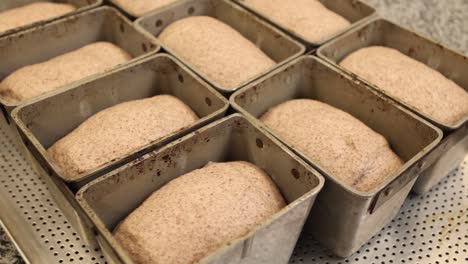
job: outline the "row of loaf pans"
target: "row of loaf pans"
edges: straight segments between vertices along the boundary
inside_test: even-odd
[[[86,240],[100,245],[108,258],[116,263],[133,263],[112,237],[111,230],[147,196],[168,181],[212,161],[245,160],[256,164],[271,176],[288,202],[288,207],[230,246],[222,249],[206,259],[206,263],[226,263],[242,260],[242,263],[286,263],[312,206],[312,211],[305,229],[314,233],[317,239],[339,256],[346,256],[355,251],[395,216],[420,173],[431,163],[429,153],[440,141],[442,134],[439,129],[363,84],[356,81],[314,56],[300,57],[233,95],[231,104],[246,116],[234,115],[212,123],[174,142],[175,137],[146,147],[142,150],[81,179],[64,184],[60,170],[47,155],[46,148],[97,111],[123,101],[145,97],[161,93],[173,93],[200,114],[199,107],[206,109],[218,99],[219,111],[209,122],[224,114],[227,106],[222,96],[213,97],[215,93],[201,95],[202,91],[192,92],[193,86],[205,82],[168,55],[156,54],[131,65],[45,98],[30,102],[15,109],[12,114],[22,139],[45,176],[61,189],[57,196],[67,192],[70,215]],[[350,113],[387,138],[396,152],[406,163],[394,177],[371,192],[362,193],[344,184],[292,148],[253,118],[281,101],[300,97],[313,98],[325,102]],[[310,166],[317,168],[328,179],[313,208],[315,198],[322,186],[322,176]],[[75,200],[69,188],[76,190],[84,184]],[[172,90],[158,91],[159,87],[167,87]],[[185,135],[179,132],[177,137]]]
[[[211,94],[193,93],[194,85],[205,82],[188,70],[182,71],[186,67],[165,54],[157,54],[126,67],[45,98],[35,100],[15,109],[11,115],[18,126],[21,137],[35,160],[61,190],[54,197],[67,193],[67,199],[74,209],[68,217],[75,217],[71,222],[76,224],[88,241],[94,242],[96,231],[98,242],[110,259],[129,263],[128,257],[112,238],[110,231],[126,214],[132,210],[150,193],[169,180],[202,165],[211,160],[217,161],[241,159],[250,161],[267,171],[273,178],[290,204],[287,208],[259,227],[266,234],[257,238],[258,232],[253,232],[227,248],[209,263],[222,263],[242,258],[245,263],[283,263],[290,255],[320,186],[320,174],[310,167],[284,166],[286,158],[297,161],[301,160],[266,132],[261,139],[259,134],[267,130],[247,113],[247,119],[240,116],[229,117],[211,124],[169,145],[163,146],[176,137],[154,144],[92,174],[88,174],[77,180],[64,184],[60,170],[47,155],[46,148],[97,111],[123,101],[145,97],[161,93],[171,93],[179,97],[200,115],[199,107],[206,109],[218,105],[218,112],[209,122],[225,114],[227,105],[222,97],[213,90]],[[232,98],[234,107],[244,113],[249,105],[240,106],[235,98],[240,98],[256,108],[259,113],[279,102],[297,97],[315,98],[351,113],[372,128],[385,136],[398,154],[406,163],[396,175],[373,191],[368,193],[359,192],[341,182],[321,169],[312,161],[303,156],[302,158],[321,171],[329,180],[319,196],[306,228],[321,232],[315,237],[340,256],[347,256],[356,250],[395,216],[420,172],[431,163],[426,154],[440,141],[442,135],[439,129],[390,100],[383,97],[361,82],[357,82],[315,57],[305,56],[295,60],[235,94]],[[85,183],[89,183],[78,193],[79,203],[74,199],[69,187],[74,191]],[[272,145],[281,150],[282,155],[267,151]],[[305,189],[297,190],[292,180],[306,181],[297,184]],[[122,192],[136,194],[132,198],[122,196]],[[159,87],[181,87],[163,91]],[[249,135],[247,131],[256,131],[256,136]],[[234,137],[232,133],[241,133],[242,137]],[[301,210],[299,219],[294,210]],[[277,220],[283,227],[274,227]],[[336,239],[330,243],[326,241],[329,237]],[[172,172],[167,175],[163,173],[167,170]],[[205,85],[205,90],[211,89]]]
[[[167,64],[177,65],[175,66],[169,66],[162,63],[161,70],[155,71],[163,75],[173,72],[172,83],[185,83],[187,79],[194,80],[192,84],[197,83],[211,91],[210,95],[215,97],[205,97],[200,100],[198,104],[213,104],[213,100],[218,100],[221,112],[205,122],[205,124],[223,115],[227,106],[225,100],[214,91],[201,79],[187,70],[185,66],[166,55],[154,55],[150,58],[141,58],[130,63],[125,67],[111,71],[98,78],[91,78],[71,86],[74,88],[65,88],[57,91],[51,95],[46,95],[18,108],[14,115],[20,129],[23,139],[33,155],[34,160],[38,160],[47,175],[48,181],[52,181],[53,188],[51,190],[57,189],[55,198],[60,200],[64,206],[71,213],[67,216],[74,218],[76,226],[80,226],[85,236],[93,241],[95,228],[93,223],[98,223],[97,219],[93,218],[94,213],[88,212],[91,217],[84,214],[82,208],[75,200],[69,186],[75,189],[90,179],[116,168],[119,165],[111,166],[91,176],[81,183],[74,183],[67,185],[58,177],[60,172],[54,171],[54,164],[50,164],[44,152],[46,146],[53,143],[52,137],[59,138],[59,133],[65,134],[91,114],[101,109],[122,101],[145,97],[145,92],[139,95],[127,92],[129,88],[121,87],[124,82],[133,85],[136,79],[143,79],[147,81],[146,86],[143,90],[159,86],[150,83],[155,79],[142,77],[145,73],[141,73],[139,78],[133,77],[138,67],[147,68],[159,68],[153,64],[160,65],[163,57]],[[373,193],[362,194],[355,191],[337,181],[329,180],[334,178],[322,170],[322,172],[329,179],[313,210],[312,219],[317,215],[324,216],[311,221],[306,227],[317,233],[319,231],[316,237],[323,243],[333,250],[337,255],[344,256],[348,255],[354,251],[383,226],[386,222],[390,221],[393,216],[398,210],[420,171],[428,167],[437,156],[442,154],[446,149],[441,145],[437,148],[438,152],[434,151],[427,155],[440,138],[440,131],[424,121],[405,110],[395,104],[393,100],[386,99],[375,92],[368,93],[385,103],[373,105],[386,113],[388,108],[399,109],[394,112],[404,112],[403,116],[408,115],[407,119],[411,119],[413,123],[406,121],[406,127],[403,125],[400,133],[392,132],[392,138],[390,138],[390,132],[385,133],[380,130],[387,128],[391,130],[396,121],[388,122],[385,127],[383,124],[379,131],[376,126],[369,123],[377,121],[372,118],[366,122],[362,116],[354,115],[365,123],[387,137],[395,149],[395,146],[392,140],[406,143],[399,143],[400,148],[397,153],[406,153],[404,157],[407,162],[402,170],[402,173],[391,182],[386,183]],[[281,79],[281,77],[275,77],[282,71],[288,72],[291,67],[297,67],[293,65],[309,64],[318,65],[332,77],[334,72],[336,79],[346,80],[362,90],[371,91],[362,81],[353,76],[343,75],[342,70],[335,68],[329,66],[324,62],[312,57],[303,57],[293,62],[288,63],[283,67],[263,78],[254,84],[264,82],[271,78],[276,78]],[[115,245],[112,241],[107,241],[105,230],[99,228],[104,226],[96,224],[101,235],[99,240],[104,247],[108,249],[112,249],[109,256],[114,258],[117,256],[124,259],[121,250],[116,250]],[[153,146],[138,152],[135,155],[122,160],[120,164],[127,163],[141,155],[161,146],[176,138],[176,135],[171,139],[167,139],[166,143],[159,142]],[[101,87],[106,87],[113,83],[114,85],[112,89],[121,91],[125,96],[116,100],[112,91],[104,91]],[[243,245],[237,248],[244,256],[246,251],[250,250],[252,243],[251,239],[245,239]],[[445,137],[444,142],[450,142],[455,141],[456,145],[466,146],[466,143],[457,139],[446,140],[450,137]],[[144,42],[133,45],[144,51],[143,45],[150,46],[152,42],[147,44]],[[309,185],[311,193],[318,192],[319,185]],[[71,98],[77,96],[81,96],[79,100],[73,103],[73,99],[61,101],[67,97],[67,93]],[[383,114],[379,117],[389,118],[389,120],[394,120],[405,119],[401,117],[393,119]],[[256,85],[252,84],[241,91],[252,89],[255,90]],[[112,228],[116,220],[114,219],[112,223],[104,223],[108,228]],[[286,78],[286,81],[280,87],[289,86],[290,79]],[[411,128],[409,134],[420,138],[411,138],[404,128]],[[343,83],[335,83],[331,81],[327,86],[343,85]],[[459,135],[466,136],[466,131],[457,130]],[[311,97],[326,101],[317,95],[312,93]],[[364,102],[372,101],[363,99],[363,101],[357,101],[356,105],[360,105]],[[274,255],[275,261],[283,259],[277,255]],[[81,16],[87,16],[84,14],[75,16],[79,22]],[[344,225],[344,219],[353,225]],[[67,114],[71,114],[73,121],[69,120]],[[172,93],[176,91],[163,91],[161,93]],[[48,137],[49,143],[42,143],[41,140],[47,140]],[[333,206],[327,206],[327,200],[329,204],[333,200]],[[314,194],[311,200],[306,200],[312,205]],[[48,25],[41,28],[45,29],[53,27]],[[155,95],[147,91],[146,96]],[[340,105],[335,105],[330,101],[328,103],[340,108]],[[62,117],[56,117],[56,113],[61,113]],[[313,170],[310,175],[315,175],[320,178]],[[314,224],[318,228],[323,230],[314,230]],[[248,120],[252,120],[252,116],[247,115]],[[233,101],[235,97],[233,95],[232,100],[234,106],[237,104]],[[362,26],[363,27],[376,22],[375,21]],[[94,10],[87,13],[97,12],[100,10]],[[256,127],[255,120],[251,126]],[[260,97],[257,95],[253,94],[253,98]],[[263,141],[260,141],[259,145],[264,145]],[[451,162],[451,158],[443,162]],[[313,161],[307,161],[313,165],[315,165]],[[173,71],[177,72],[177,82],[175,79],[176,73]],[[260,124],[260,130],[265,130]],[[132,167],[130,162],[126,167]],[[101,8],[111,10],[115,13],[111,8]],[[48,109],[44,114],[40,112]],[[295,87],[290,89],[303,89]],[[337,241],[332,241],[335,236]],[[414,35],[416,39],[421,37]],[[425,43],[431,43],[423,39]],[[102,91],[102,99],[99,95]],[[42,101],[48,101],[51,103],[45,103]],[[180,72],[184,73],[181,78]],[[275,95],[276,91],[269,96]],[[286,197],[289,202],[293,201]],[[345,37],[350,34],[346,34],[342,36]],[[50,98],[61,98],[55,100]],[[50,119],[51,116],[55,116],[55,118]],[[82,197],[81,200],[89,198]],[[216,160],[223,160],[221,157]],[[273,260],[268,263],[275,263]],[[128,24],[124,23],[124,28]],[[170,70],[165,69],[165,67],[170,68]],[[371,107],[371,110],[375,111],[375,109]],[[177,136],[179,137],[185,133],[183,133]],[[442,48],[440,49],[446,51],[446,49]],[[100,87],[100,89],[91,87]],[[338,97],[333,100],[339,100]],[[355,112],[347,111],[353,114]],[[185,134],[191,131],[187,130]],[[281,190],[284,187],[279,186]],[[252,253],[253,256],[258,253]],[[189,97],[194,96],[192,93]],[[89,209],[94,206],[90,205]],[[389,23],[385,21],[381,23]],[[301,68],[304,66],[296,66]],[[91,97],[99,97],[99,99]],[[293,175],[297,175],[296,171]],[[72,206],[68,206],[71,202]],[[282,257],[290,255],[286,254]],[[114,172],[108,175],[115,174]],[[331,208],[336,207],[336,210]],[[160,92],[155,91],[156,94]],[[466,148],[464,152],[466,155]],[[104,214],[107,212],[100,212]]]
[[[3,63],[0,67],[0,79],[4,78],[16,70],[24,66],[40,62],[96,41],[110,41],[127,51],[137,60],[146,55],[157,52],[160,46],[180,60],[226,96],[274,69],[303,54],[306,50],[302,44],[267,22],[262,20],[252,13],[231,1],[225,0],[186,0],[176,2],[140,18],[132,25],[130,21],[114,9],[109,7],[104,7],[85,12],[75,12],[62,19],[56,19],[52,22],[44,21],[37,23],[35,27],[25,30],[18,29],[16,34],[0,35],[0,59]],[[155,38],[166,26],[177,20],[190,16],[199,16],[201,15],[214,17],[232,27],[257,46],[277,63],[274,67],[242,83],[236,87],[222,87],[210,80],[202,73],[198,72],[196,68]],[[340,4],[335,0],[322,0],[325,5],[354,22],[353,26],[367,19],[374,14],[374,10],[359,1],[348,2],[344,5]],[[5,113],[9,113],[16,105],[11,105],[0,99],[0,103]],[[97,0],[90,0],[88,5],[79,10],[83,11],[102,3]],[[14,4],[8,4],[5,8],[11,8]],[[82,2],[76,1],[76,5],[80,6]],[[17,2],[15,6],[21,5]]]
[[[49,2],[53,2],[70,4],[77,8],[72,12],[70,12],[61,16],[51,18],[39,21],[38,22],[26,25],[13,29],[1,32],[0,33],[0,37],[2,37],[14,33],[22,31],[26,29],[30,28],[50,22],[70,15],[74,15],[79,13],[96,7],[102,4],[104,0],[54,0]],[[37,2],[41,2],[44,0],[2,0],[0,3],[0,12],[12,9]]]

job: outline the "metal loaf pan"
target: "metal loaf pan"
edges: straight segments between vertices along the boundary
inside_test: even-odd
[[[141,60],[123,68],[117,69],[104,75],[99,78],[76,85],[47,98],[38,99],[15,109],[12,114],[22,140],[32,155],[32,162],[44,176],[51,187],[52,194],[74,226],[81,231],[82,235],[92,239],[88,234],[89,226],[74,198],[73,192],[91,180],[133,159],[151,151],[202,126],[207,123],[223,116],[228,108],[228,103],[224,97],[218,93],[205,82],[168,54],[157,54]],[[101,110],[126,101],[150,97],[158,94],[172,94],[180,99],[193,109],[201,119],[192,125],[131,152],[90,172],[81,175],[75,180],[66,179],[57,165],[47,154],[46,149],[59,139],[66,135],[92,115]]]
[[[137,28],[126,18],[115,9],[107,7],[100,7],[55,21],[47,24],[0,38],[0,81],[18,69],[25,66],[43,62],[57,56],[77,49],[90,43],[101,41],[108,41],[113,43],[125,50],[134,58],[132,60],[116,67],[126,65],[152,53],[156,53],[159,49],[156,39],[149,34]],[[0,105],[8,121],[10,121],[8,116],[11,111],[18,104],[10,104],[4,101],[0,97]],[[87,78],[95,78],[98,74]],[[51,91],[49,95],[56,91]]]
[[[328,41],[342,34],[348,30],[370,19],[375,13],[375,9],[362,1],[350,0],[319,0],[325,7],[348,20],[351,24],[350,27],[327,38],[319,42],[311,42],[306,40],[304,36],[287,28],[279,22],[272,19],[269,14],[256,9],[248,4],[243,0],[233,0],[245,8],[256,14],[272,24],[278,27],[305,45],[310,50],[322,45]]]
[[[468,145],[468,114],[455,125],[441,123],[400,100],[389,95],[374,85],[338,65],[341,60],[351,53],[361,48],[373,45],[380,45],[396,49],[408,56],[438,71],[448,78],[452,80],[468,92],[468,58],[437,43],[384,19],[373,19],[323,46],[318,51],[318,56],[355,78],[366,83],[377,90],[433,123],[444,131],[444,137],[443,141],[432,154],[438,158],[432,167],[422,173],[414,187],[413,191],[420,193],[427,192],[460,163],[467,153]]]
[[[335,254],[341,257],[347,257],[357,250],[392,219],[398,212],[421,170],[427,167],[427,153],[435,147],[442,137],[442,132],[434,126],[401,107],[397,103],[385,98],[359,81],[353,80],[314,56],[304,56],[293,61],[281,68],[233,94],[230,100],[234,108],[245,115],[271,134],[276,134],[257,119],[272,107],[288,100],[300,98],[309,98],[323,102],[349,113],[386,138],[395,152],[406,164],[392,177],[371,191],[361,192],[341,181],[286,141],[276,136],[299,155],[319,170],[326,178],[326,183],[317,200],[305,229],[311,232],[318,240]]]
[[[227,0],[190,0],[186,1],[181,1],[163,8],[158,11],[152,12],[136,21],[137,26],[147,31],[156,36],[160,34],[165,27],[178,20],[191,16],[211,16],[227,24],[239,32],[246,38],[252,42],[273,60],[277,62],[277,66],[281,65],[302,54],[305,52],[305,47],[285,34],[248,11]],[[180,56],[162,43],[160,45],[167,51],[175,56],[209,82],[224,94],[229,94],[274,69],[273,68],[241,84],[237,87],[222,87],[211,81],[204,74],[200,72],[192,65],[179,57]]]
[[[270,135],[264,133],[239,114],[235,114],[213,123],[185,137],[122,167],[88,184],[78,192],[77,199],[94,223],[98,231],[100,242],[108,260],[112,260],[116,263],[133,263],[113,237],[111,232],[124,218],[141,204],[149,195],[174,178],[199,168],[211,161],[220,162],[241,160],[250,162],[261,168],[271,176],[276,185],[280,190],[288,205],[283,209],[248,233],[203,259],[200,263],[249,263],[256,264],[287,263],[317,194],[323,186],[323,177]]]
[[[6,35],[18,32],[32,27],[47,23],[67,16],[76,14],[80,12],[94,8],[102,4],[103,0],[53,0],[47,2],[65,3],[70,4],[76,7],[76,10],[60,16],[40,21],[13,29],[1,32],[0,33],[0,37],[6,36]],[[30,4],[35,2],[39,2],[44,0],[2,0],[0,3],[0,12]]]

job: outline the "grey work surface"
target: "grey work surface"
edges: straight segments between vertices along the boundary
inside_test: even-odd
[[[438,263],[468,263],[468,236],[466,232],[468,212],[466,208],[467,194],[468,162],[465,158],[465,163],[431,192],[423,196],[411,196],[394,222],[389,225],[378,235],[362,248],[359,254],[349,259],[341,261],[329,258],[322,250],[304,237],[297,248],[291,263]],[[397,22],[434,39],[453,49],[468,54],[468,0],[364,0],[378,9],[379,14],[393,21]],[[2,230],[0,230],[0,264],[23,263],[19,255]],[[0,168],[0,176],[5,177],[6,170]],[[60,246],[54,244],[49,246],[60,250]],[[5,140],[5,135],[0,133],[0,141]],[[8,146],[0,144],[0,151]],[[69,262],[64,256],[64,264]],[[426,220],[427,226],[422,225]],[[8,213],[3,211],[0,214]]]

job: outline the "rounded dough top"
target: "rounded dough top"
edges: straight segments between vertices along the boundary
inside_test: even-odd
[[[355,189],[364,192],[370,191],[397,172],[403,164],[399,157],[393,152],[385,138],[368,127],[358,119],[347,113],[322,102],[308,99],[298,99],[284,102],[272,108],[259,119],[287,142],[298,149],[314,162],[330,173],[332,177],[336,177]]]
[[[375,85],[390,95],[402,101],[443,124],[453,125],[467,117],[468,113],[468,93],[454,82],[447,78],[437,71],[422,63],[405,55],[396,49],[380,46],[373,46],[360,49],[352,53],[340,62],[340,65]]]
[[[194,69],[206,75],[209,80],[219,87],[232,90],[242,83],[265,72],[275,65],[275,62],[272,60],[251,42],[235,30],[226,24],[214,18],[206,16],[194,16],[179,20],[167,26],[159,36],[159,38],[165,46],[169,47],[175,54],[193,65]]]
[[[168,5],[176,2],[179,0],[112,0],[115,4],[120,6],[123,10],[127,12],[131,15],[138,16],[136,17],[142,16],[149,12]]]
[[[131,57],[126,51],[110,42],[95,42],[82,47],[78,49],[58,56],[41,63],[25,66],[13,72],[0,82],[0,97],[7,102],[13,104],[18,104],[26,100],[33,98],[89,76],[102,73],[120,64],[127,62]]]
[[[90,117],[77,128],[54,144],[48,149],[48,153],[51,157],[61,168],[65,177],[76,180],[82,173],[88,172],[125,155],[161,138],[190,125],[198,120],[197,116],[189,107],[176,97],[169,95],[160,95],[153,97],[121,103],[103,110]]]
[[[249,162],[238,161],[223,163],[209,163],[204,167],[185,174],[171,181],[155,192],[119,224],[114,233],[116,239],[127,251],[135,262],[141,264],[155,264],[160,263],[183,264],[194,263],[231,241],[244,235],[285,206],[285,202],[276,186],[269,176],[259,168]]]
[[[316,0],[296,0],[292,1],[278,0],[244,0],[246,5],[256,10],[279,25],[289,30],[302,37],[306,40],[313,43],[319,43],[348,28],[351,24],[348,20],[326,8],[322,3]]]
[[[60,3],[44,2],[35,2],[30,4],[7,10],[0,13],[0,33],[37,22],[61,16],[73,11],[77,8],[72,5]]]

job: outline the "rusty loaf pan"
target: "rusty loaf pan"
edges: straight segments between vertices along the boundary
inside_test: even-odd
[[[134,58],[127,63],[116,67],[120,67],[129,63],[133,62],[158,51],[159,47],[155,38],[149,34],[137,28],[126,18],[115,9],[107,7],[100,7],[95,9],[90,10],[21,32],[0,38],[0,81],[18,69],[25,66],[42,62],[57,56],[77,49],[85,45],[100,41],[108,41],[113,43],[125,50]],[[0,104],[7,120],[10,120],[8,115],[17,104],[10,104],[4,101],[0,97]],[[99,75],[99,74],[88,77],[82,80],[93,78]]]
[[[117,263],[133,263],[111,234],[118,223],[122,220],[153,192],[174,178],[199,168],[211,161],[218,162],[243,160],[253,163],[270,175],[287,202],[287,206],[247,234],[234,241],[230,246],[225,246],[203,259],[198,263],[245,263],[260,264],[287,263],[317,194],[323,186],[323,177],[270,135],[264,133],[239,114],[235,114],[213,123],[183,138],[126,165],[88,184],[78,192],[77,199],[96,226],[106,257]]]
[[[278,21],[276,21],[269,16],[269,14],[256,9],[248,4],[243,0],[233,0],[245,8],[256,14],[272,24],[276,26],[295,38],[305,45],[310,50],[322,45],[328,41],[338,36],[360,24],[372,18],[375,14],[375,9],[362,1],[350,0],[319,0],[325,7],[348,20],[351,24],[350,27],[342,31],[328,37],[319,42],[311,42],[306,40],[303,35],[288,28],[283,25]]]
[[[361,48],[373,45],[381,45],[396,49],[408,56],[438,71],[448,78],[452,80],[468,92],[468,58],[437,43],[384,19],[373,19],[323,46],[318,51],[318,56],[354,77],[366,83],[375,89],[393,99],[437,126],[444,131],[444,142],[431,154],[439,158],[433,166],[423,173],[415,185],[414,192],[423,193],[428,191],[452,170],[462,161],[467,152],[468,147],[466,142],[468,135],[468,114],[455,125],[441,123],[407,104],[387,94],[377,87],[349,71],[338,66],[339,62],[349,54]]]
[[[0,37],[1,37],[24,30],[33,27],[53,21],[61,18],[79,13],[96,7],[102,4],[103,0],[53,0],[48,2],[64,3],[71,4],[77,8],[73,11],[65,14],[61,16],[53,17],[49,19],[43,20],[30,24],[9,30],[0,32]],[[0,3],[0,13],[8,10],[30,4],[35,2],[39,2],[44,0],[2,0]]]
[[[224,94],[229,94],[243,86],[249,83],[277,67],[301,55],[305,52],[305,47],[301,44],[248,11],[233,3],[227,0],[189,0],[175,3],[138,19],[134,22],[137,26],[149,32],[155,36],[158,36],[164,28],[177,20],[192,16],[211,16],[227,24],[239,32],[246,38],[252,42],[273,60],[278,63],[275,67],[241,84],[237,87],[222,87],[207,78],[206,75],[200,72],[191,64],[183,59],[176,53],[162,43],[159,44],[167,51],[183,62]]]
[[[327,181],[313,209],[308,223],[305,228],[313,233],[317,240],[341,257],[347,257],[356,251],[396,215],[421,170],[427,167],[427,153],[433,149],[442,138],[442,133],[439,129],[403,108],[396,103],[382,96],[361,82],[353,80],[314,56],[303,56],[233,94],[230,100],[233,107],[271,134],[276,134],[257,119],[270,108],[288,100],[300,98],[309,98],[323,102],[349,113],[386,138],[395,152],[406,164],[392,177],[370,192],[360,192],[335,177],[286,141],[278,138],[322,173]]]
[[[33,157],[31,162],[38,167],[39,174],[45,174],[45,178],[50,178],[47,182],[53,186],[53,197],[61,205],[70,221],[80,232],[84,237],[88,237],[87,233],[89,229],[85,218],[75,200],[72,192],[91,180],[123,164],[127,161],[142,155],[192,131],[213,120],[224,116],[228,106],[226,99],[183,65],[167,54],[157,54],[119,69],[110,72],[96,79],[72,86],[51,96],[33,101],[15,109],[12,114],[21,138]],[[66,135],[89,117],[101,110],[122,102],[149,97],[158,94],[171,94],[177,97],[190,106],[201,119],[192,125],[131,152],[88,173],[82,174],[77,180],[68,180],[64,178],[62,173],[55,162],[49,158],[46,149],[59,139]]]
[[[38,152],[36,159],[44,163],[46,170],[52,170],[75,190],[89,181],[120,163],[136,158],[132,155],[142,156],[142,152],[147,152],[194,130],[211,121],[224,115],[229,103],[217,92],[183,65],[168,54],[156,54],[125,67],[118,69],[92,80],[67,88],[53,95],[24,104],[13,111],[12,116],[22,135],[26,145]],[[150,97],[160,94],[171,94],[184,101],[201,119],[189,127],[166,136],[141,148],[126,156],[81,175],[75,179],[71,180],[65,177],[55,162],[49,158],[46,151],[51,145],[77,127],[89,117],[104,109],[123,102]]]

